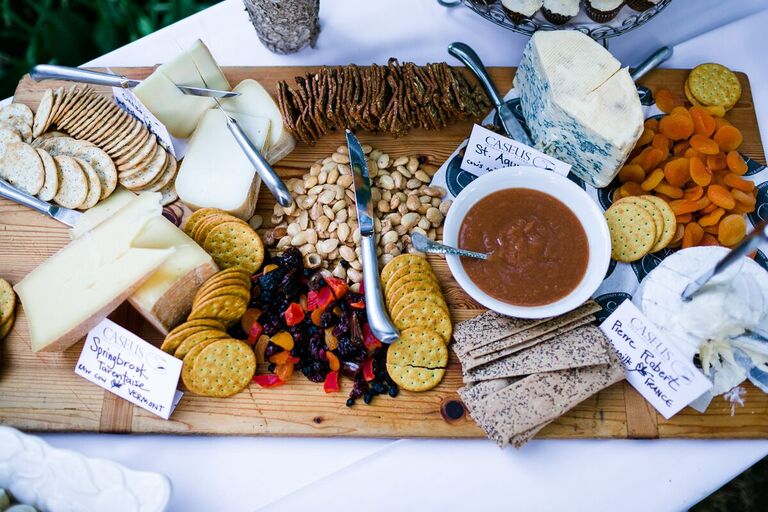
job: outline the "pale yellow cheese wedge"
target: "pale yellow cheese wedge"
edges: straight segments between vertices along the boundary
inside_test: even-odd
[[[78,341],[126,299],[175,252],[175,248],[157,249],[136,248],[135,242],[145,226],[161,216],[160,193],[144,195],[124,208],[83,236],[73,241],[34,270],[14,287],[21,300],[26,317],[33,351],[63,351]]]

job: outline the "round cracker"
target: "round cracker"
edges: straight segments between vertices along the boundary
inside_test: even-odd
[[[113,102],[109,102],[100,112],[100,117],[93,120],[89,125],[85,127],[77,134],[79,138],[82,138],[88,140],[94,140],[97,133],[103,133],[105,129],[114,124],[120,113],[122,112],[118,106]]]
[[[100,145],[113,134],[117,131],[122,129],[129,124],[132,118],[125,112],[120,109],[118,109],[108,121],[98,130],[89,137],[89,140],[93,141],[95,144]]]
[[[397,288],[399,286],[410,281],[427,280],[431,280],[437,283],[437,279],[431,268],[425,268],[420,266],[413,267],[409,266],[405,266],[400,268],[392,274],[387,282],[385,282],[383,288],[385,297],[390,297]]]
[[[217,329],[223,332],[225,329],[225,325],[217,320],[213,319],[199,319],[185,322],[170,331],[166,336],[160,348],[164,351],[170,353],[174,353],[176,349],[187,336],[202,330]]]
[[[232,396],[246,387],[254,376],[256,369],[256,358],[252,348],[244,342],[232,339],[216,341],[205,347],[195,360],[192,373],[194,388],[208,396],[221,397]]]
[[[393,318],[393,322],[398,329],[403,330],[416,327],[427,328],[435,331],[441,335],[445,344],[449,344],[452,333],[452,325],[450,315],[447,309],[439,305],[429,302],[421,302],[413,304],[408,308],[401,311],[397,316]]]
[[[46,151],[40,148],[35,148],[43,163],[45,176],[44,181],[44,185],[38,193],[38,197],[44,201],[51,201],[57,193],[59,186],[59,170],[52,156]]]
[[[162,146],[158,145],[154,157],[137,173],[127,177],[120,178],[120,183],[127,188],[133,190],[140,189],[155,180],[164,170],[166,161],[169,157],[168,153]]]
[[[154,192],[162,190],[165,187],[173,180],[176,175],[178,168],[177,162],[172,154],[168,153],[163,170],[157,178],[139,190],[146,191],[150,191]]]
[[[105,108],[107,108],[110,102],[101,95],[97,95],[94,101],[88,105],[71,124],[67,131],[74,137],[81,138],[84,131],[91,126],[91,123],[98,122],[103,120],[103,112]]]
[[[132,151],[128,151],[121,155],[115,155],[113,158],[118,169],[119,172],[128,169],[133,169],[149,157],[154,154],[158,147],[156,137],[154,134],[150,133],[149,135],[142,145],[136,148]]]
[[[13,327],[15,318],[15,314],[11,314],[10,318],[7,319],[4,323],[0,324],[0,341],[2,341],[11,331]]]
[[[75,84],[64,90],[61,101],[55,112],[54,111],[50,123],[55,125],[69,109],[73,103],[82,92],[82,88],[77,84]]]
[[[36,195],[44,185],[45,173],[42,160],[35,149],[30,145],[23,142],[11,142],[6,144],[3,153],[0,157],[0,177],[6,180],[12,185],[22,191],[32,195]]]
[[[17,120],[25,124],[31,128],[34,121],[34,116],[31,109],[27,105],[20,103],[10,103],[10,104],[0,107],[0,121]]]
[[[244,314],[247,308],[247,301],[240,297],[230,295],[228,296],[222,296],[213,298],[199,304],[193,309],[188,318],[191,320],[205,318],[210,318],[218,320],[228,325],[240,319]]]
[[[222,210],[217,208],[206,207],[197,210],[192,213],[187,220],[184,226],[183,230],[188,236],[192,237],[192,233],[197,224],[206,218],[209,214],[216,213],[227,213]]]
[[[32,127],[32,133],[33,137],[38,137],[48,128],[53,110],[54,100],[54,94],[53,89],[46,89],[40,102],[37,110],[34,116]]]
[[[184,358],[182,367],[181,376],[182,381],[187,390],[197,394],[204,394],[195,388],[195,385],[193,375],[194,362],[201,352],[210,344],[221,339],[228,339],[228,337],[217,338],[207,340],[200,343],[191,348]]]
[[[677,224],[676,217],[672,209],[666,201],[658,197],[651,195],[647,195],[642,197],[653,203],[660,212],[662,216],[664,223],[663,231],[656,243],[650,250],[651,253],[656,252],[668,246],[674,237],[676,232]]]
[[[0,324],[4,324],[13,315],[16,305],[16,297],[13,289],[9,282],[2,278],[0,278]]]
[[[201,245],[203,245],[207,236],[214,227],[225,222],[233,222],[247,224],[241,219],[235,217],[227,213],[220,214],[212,214],[206,217],[205,220],[199,223],[193,237]]]
[[[640,259],[647,254],[654,245],[656,240],[656,229],[652,216],[642,207],[636,204],[616,202],[606,211],[605,216],[611,236],[612,256],[615,260],[623,262],[632,262]]]
[[[386,364],[387,370],[391,378],[403,389],[417,392],[424,391],[434,388],[443,378],[448,361],[448,351],[440,334],[429,329],[417,328],[404,329],[400,334],[400,338],[388,347]]]
[[[637,204],[650,213],[653,219],[656,232],[656,239],[654,243],[658,242],[664,232],[665,224],[664,218],[660,210],[656,207],[654,203],[650,201],[644,196],[632,196],[620,199],[617,203],[622,202]]]
[[[240,267],[245,269],[252,273],[256,272],[263,262],[264,258],[264,248],[261,238],[248,224],[240,220],[239,222],[225,222],[214,227],[207,235],[203,247],[211,256],[219,268]]]
[[[242,298],[247,302],[251,300],[250,288],[240,283],[230,284],[226,286],[222,286],[207,290],[206,293],[202,294],[193,301],[193,309],[202,303],[217,297],[226,296],[234,296]]]
[[[54,130],[44,133],[32,141],[31,144],[34,147],[41,147],[46,140],[57,137],[70,137],[66,133]]]
[[[53,201],[61,206],[72,209],[77,208],[86,200],[88,193],[88,183],[86,175],[82,168],[72,157],[65,155],[57,155],[53,157],[59,171],[59,188]]]
[[[742,92],[741,84],[737,76],[730,70],[722,65],[714,63],[706,63],[695,67],[689,74],[687,81],[691,93],[702,105],[721,105],[728,109],[732,108],[740,99]]]
[[[225,332],[217,329],[207,329],[203,330],[200,330],[186,336],[179,345],[174,352],[174,356],[183,360],[190,350],[199,343],[204,342],[208,340],[219,339],[227,335]]]
[[[91,90],[85,91],[81,99],[71,107],[70,111],[64,114],[57,124],[58,127],[68,132],[81,120],[82,116],[89,112],[92,106],[98,101],[100,96]]]
[[[118,180],[116,167],[106,152],[95,146],[81,147],[76,150],[74,156],[81,159],[90,164],[98,176],[101,188],[101,200],[110,196],[117,186]]]
[[[393,302],[389,309],[391,317],[395,317],[404,309],[422,302],[430,302],[447,310],[449,309],[441,293],[430,290],[428,291],[418,291],[403,295],[397,302]]]
[[[47,151],[54,157],[58,155],[77,156],[78,151],[83,148],[92,147],[92,145],[86,141],[78,140],[68,136],[62,137],[52,137],[47,139],[40,143],[39,147]]]
[[[385,284],[388,282],[391,276],[403,267],[408,266],[427,268],[431,271],[431,267],[426,259],[421,256],[410,254],[402,254],[395,257],[383,267],[381,274],[381,281]]]
[[[387,298],[387,302],[389,306],[392,306],[398,302],[404,296],[411,293],[423,291],[432,291],[437,293],[441,293],[438,283],[430,279],[422,279],[424,280],[410,281],[403,282],[398,288],[393,288]]]
[[[25,124],[22,119],[16,118],[11,118],[0,122],[0,128],[11,129],[17,132],[20,136],[23,142],[31,143],[32,139],[32,132],[31,127]]]
[[[93,207],[98,203],[101,196],[101,183],[98,175],[89,163],[77,157],[73,157],[78,164],[80,165],[88,180],[88,192],[85,200],[80,207],[82,209],[89,209]]]
[[[138,145],[143,143],[149,136],[149,130],[141,123],[137,120],[133,118],[133,124],[126,127],[125,131],[116,134],[110,139],[104,142],[102,148],[112,157],[117,156],[128,150],[133,148]]]

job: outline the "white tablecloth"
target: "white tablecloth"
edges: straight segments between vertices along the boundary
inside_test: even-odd
[[[42,436],[53,445],[119,461],[132,468],[162,472],[171,478],[174,488],[171,510],[297,510],[301,508],[347,510],[451,510],[470,506],[479,510],[685,510],[768,453],[768,441],[614,440],[534,441],[519,451],[500,451],[489,441],[310,439],[283,438],[136,436],[88,434],[49,434]],[[461,39],[473,46],[488,65],[516,65],[527,38],[489,24],[465,8],[446,10],[431,0],[321,0],[322,31],[317,48],[285,57],[271,54],[258,41],[239,0],[230,0],[99,58],[88,65],[115,66],[150,65],[168,60],[193,39],[202,38],[222,65],[306,65],[384,62],[391,56],[418,62],[451,60],[444,50],[449,42]],[[667,11],[642,28],[610,42],[610,49],[626,64],[633,64],[662,44],[677,44],[670,67],[690,67],[704,61],[714,60],[750,74],[764,140],[768,140],[768,72],[764,66],[768,4],[765,0],[675,0]]]

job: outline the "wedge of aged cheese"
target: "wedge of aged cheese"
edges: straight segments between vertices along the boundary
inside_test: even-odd
[[[83,236],[73,241],[34,270],[14,287],[21,300],[28,323],[33,351],[62,351],[75,343],[126,299],[174,253],[175,249],[138,248],[135,244],[142,230],[151,222],[161,217],[160,193],[145,194]]]
[[[609,184],[629,156],[643,130],[643,115],[636,87],[628,72],[606,49],[587,36],[577,31],[563,30],[559,31],[539,31],[529,40],[513,83],[519,92],[522,110],[537,148],[572,165],[572,172],[595,187],[603,187]]]
[[[163,249],[171,247],[175,249],[174,256],[165,261],[127,300],[157,329],[164,334],[184,320],[190,311],[194,295],[202,284],[218,270],[210,255],[165,217],[161,216],[147,223],[138,235],[134,243],[134,247]],[[133,193],[120,187],[111,196],[83,214],[71,232],[73,238],[79,237],[114,215],[121,209],[139,198]]]
[[[261,182],[260,178],[227,127],[225,114],[217,109],[207,111],[201,120],[190,141],[183,161],[176,179],[176,189],[181,200],[191,208],[214,207],[219,208],[245,220],[252,216],[256,205]],[[231,113],[255,146],[264,154],[269,148],[268,136],[270,125],[269,119],[236,113]]]
[[[232,90],[242,95],[221,101],[226,111],[258,117],[265,117],[270,120],[269,141],[269,149],[264,155],[270,163],[278,162],[295,149],[296,141],[284,125],[281,113],[278,106],[272,97],[260,83],[252,79],[245,79]]]
[[[165,125],[174,137],[186,138],[191,135],[200,119],[206,110],[215,106],[214,99],[183,94],[175,85],[183,85],[205,87],[222,90],[230,90],[230,85],[219,67],[202,41],[197,40],[191,47],[169,62],[161,65],[146,79],[133,90],[146,107]]]

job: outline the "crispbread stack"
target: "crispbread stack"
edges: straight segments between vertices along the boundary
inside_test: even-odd
[[[0,109],[0,155],[0,175],[19,188],[46,201],[52,200],[64,207],[86,209],[109,196],[114,190],[118,182],[134,192],[149,191],[161,192],[163,205],[176,201],[174,181],[178,166],[175,158],[162,147],[144,125],[118,106],[114,101],[96,93],[89,87],[75,85],[66,89],[62,87],[46,90],[35,115],[25,105],[15,104]],[[36,156],[19,143],[31,144],[38,151]],[[45,154],[54,157],[52,162]],[[57,130],[47,131],[55,126]]]
[[[472,417],[501,448],[511,443],[516,447],[521,446],[545,426],[590,396],[623,378],[623,370],[609,341],[593,323],[595,314],[600,308],[595,302],[590,301],[575,310],[559,317],[539,320],[526,320],[507,317],[491,311],[457,325],[454,334],[456,342],[453,347],[462,364],[465,386],[458,391]]]
[[[411,391],[426,391],[433,388],[442,381],[448,361],[447,344],[451,341],[452,325],[448,308],[429,262],[423,256],[404,254],[394,257],[382,270],[381,279],[388,311],[395,325],[400,331],[400,338],[389,347],[387,354],[387,370],[390,376],[401,388]]]

